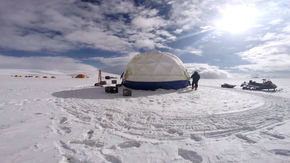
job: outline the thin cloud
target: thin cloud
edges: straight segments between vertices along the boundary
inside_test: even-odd
[[[151,50],[155,48],[155,44],[153,40],[145,39],[147,40],[137,40],[135,44],[136,47],[139,48],[143,48]]]
[[[99,67],[106,72],[118,74],[120,74],[124,71],[125,71],[127,65],[133,57],[137,54],[136,52],[132,52],[125,56],[115,57],[106,58],[104,57],[91,57],[86,59],[86,60],[102,62],[101,63],[105,66]]]
[[[0,47],[7,49],[31,51],[64,51],[82,48],[91,48],[126,53],[133,52],[139,48],[144,48],[153,49],[162,45],[166,47],[165,43],[170,40],[174,40],[175,36],[163,29],[168,27],[168,21],[157,15],[158,10],[135,6],[133,2],[129,1],[103,1],[100,3],[93,3],[81,1],[66,1],[56,0],[46,1],[32,0],[18,1],[16,6],[14,1],[4,0],[1,4],[1,13],[0,20],[2,24],[0,28]]]
[[[242,59],[247,61],[251,63],[250,64],[235,66],[234,69],[239,69],[245,71],[249,71],[251,70],[268,72],[273,71],[289,71],[290,69],[290,56],[289,52],[290,46],[290,34],[286,33],[266,33],[260,40],[264,42],[261,45],[255,46],[252,48],[243,52],[236,53],[242,58]],[[284,28],[284,29],[289,27],[288,26]]]
[[[73,42],[77,42],[81,44],[86,44],[87,47],[95,48],[100,49],[111,51],[118,51],[127,52],[127,49],[131,47],[131,45],[124,39],[117,37],[113,35],[108,34],[100,29],[96,27],[95,28],[91,28],[77,31],[75,31],[72,33],[68,34],[65,38],[70,41]]]
[[[183,49],[171,49],[174,51],[178,54],[191,54],[199,56],[202,56],[203,52],[201,48],[202,47],[197,48],[191,47],[187,47]]]
[[[154,17],[148,18],[140,16],[135,17],[132,21],[132,24],[137,28],[147,31],[151,31],[157,29],[158,29],[163,26],[165,26],[166,20],[165,22],[162,18],[158,17]]]
[[[230,73],[225,70],[223,70],[216,66],[212,66],[207,64],[195,63],[186,63],[185,66],[189,73],[193,73],[195,71],[199,72],[201,78],[208,79],[222,79],[231,77]]]
[[[274,25],[281,24],[279,23],[283,22],[283,19],[280,18],[272,20],[269,24]]]
[[[5,0],[1,2],[1,14],[0,19],[1,23],[0,32],[1,36],[0,41],[0,47],[6,49],[32,51],[64,51],[82,48],[91,48],[119,52],[124,53],[133,52],[141,48],[146,48],[150,49],[159,48],[168,48],[167,43],[177,40],[172,27],[177,28],[176,32],[189,30],[201,22],[200,18],[209,5],[209,1],[201,2],[186,1],[181,3],[177,1],[156,1],[156,3],[168,5],[170,11],[167,18],[160,14],[158,8],[151,8],[143,6],[136,6],[133,1],[124,1],[120,0],[112,1],[92,2],[79,0],[73,1],[50,0],[52,1],[38,0],[11,1]]]

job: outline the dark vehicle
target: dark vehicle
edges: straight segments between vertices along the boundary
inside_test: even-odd
[[[225,83],[220,86],[223,88],[233,88],[237,85],[232,85],[227,83]]]
[[[262,83],[258,83],[254,81],[251,80],[247,83],[245,82],[241,84],[241,87],[246,90],[269,90],[267,91],[271,90],[276,91],[277,86],[269,80],[263,79],[263,82]]]

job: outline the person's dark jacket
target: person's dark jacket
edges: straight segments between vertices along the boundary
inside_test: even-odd
[[[191,75],[192,81],[194,82],[198,82],[200,78],[200,76],[197,72],[193,72],[195,73]]]

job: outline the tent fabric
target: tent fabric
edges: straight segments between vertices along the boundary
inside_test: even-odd
[[[134,57],[129,63],[125,72],[123,84],[127,87],[134,89],[150,90],[154,90],[159,88],[166,89],[177,89],[186,87],[190,78],[181,60],[176,56],[169,53],[165,53],[157,51],[158,52],[148,52],[143,54],[139,54]]]
[[[124,81],[123,84],[124,85],[127,87],[134,89],[141,90],[148,90],[165,89],[178,89],[187,87],[189,85],[189,81],[183,80],[179,80],[181,81],[177,81],[159,82],[138,82],[128,81]]]

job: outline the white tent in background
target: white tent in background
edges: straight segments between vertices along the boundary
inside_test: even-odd
[[[150,90],[154,90],[159,88],[166,89],[176,89],[183,88],[189,85],[189,80],[190,78],[181,60],[176,56],[169,53],[165,53],[157,51],[153,52],[148,52],[143,54],[139,54],[134,57],[129,63],[123,77],[123,83],[126,87],[134,89]]]

